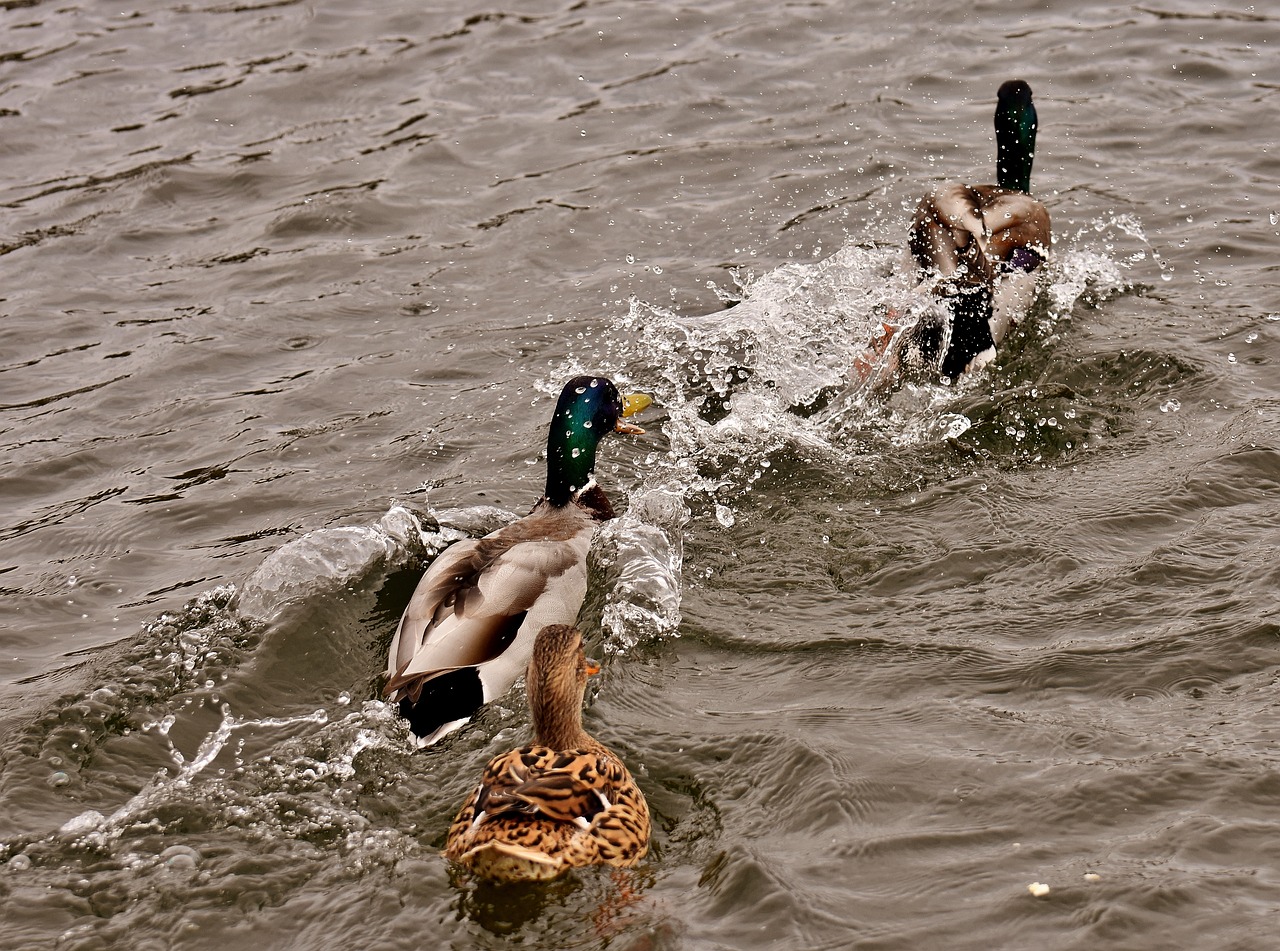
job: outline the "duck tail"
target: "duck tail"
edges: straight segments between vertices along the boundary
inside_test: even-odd
[[[951,330],[946,350],[942,357],[939,369],[943,375],[955,380],[964,372],[975,358],[990,351],[993,355],[996,345],[992,332],[993,298],[991,288],[985,284],[956,287],[945,301],[951,313]]]
[[[472,872],[481,877],[498,882],[543,881],[557,877],[566,869],[562,859],[522,846],[496,840],[483,843],[469,850],[461,856],[461,863],[470,868]]]
[[[944,376],[953,379],[958,378],[978,355],[995,348],[991,327],[993,300],[991,289],[984,284],[971,284],[953,280],[939,281],[934,290],[936,304],[924,312],[909,330],[906,343],[910,350],[908,361],[936,369]]]

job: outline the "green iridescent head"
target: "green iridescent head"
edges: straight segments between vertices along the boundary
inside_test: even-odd
[[[998,100],[995,116],[995,126],[997,142],[997,184],[1004,188],[1029,192],[1038,121],[1030,86],[1022,80],[1010,80],[1002,84],[998,91]]]
[[[565,505],[592,480],[598,443],[609,432],[643,433],[642,429],[622,420],[652,403],[649,397],[637,394],[623,396],[609,379],[599,376],[579,376],[569,381],[563,389],[549,428],[546,497],[555,506]]]

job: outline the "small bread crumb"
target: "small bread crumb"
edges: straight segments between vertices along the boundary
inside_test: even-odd
[[[1083,875],[1084,880],[1088,882],[1096,882],[1100,880],[1100,875],[1096,873],[1092,872],[1088,872]]]
[[[1050,886],[1044,883],[1038,882],[1033,882],[1027,886],[1028,890],[1033,897],[1042,897],[1046,895],[1050,892]]]

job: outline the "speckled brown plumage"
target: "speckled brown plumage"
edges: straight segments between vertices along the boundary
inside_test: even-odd
[[[497,881],[525,881],[553,879],[571,868],[600,864],[631,867],[646,855],[651,825],[645,797],[620,759],[581,728],[581,709],[586,681],[592,669],[583,652],[580,632],[566,625],[548,625],[538,633],[527,678],[530,706],[534,721],[535,743],[493,758],[485,768],[481,782],[455,818],[448,835],[445,856],[480,876]]]

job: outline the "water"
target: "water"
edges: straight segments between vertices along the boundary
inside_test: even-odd
[[[1082,6],[1056,14],[1031,5],[523,4],[517,9],[421,4],[4,5],[0,377],[6,502],[0,729],[0,945],[67,949],[203,947],[1054,948],[1272,948],[1279,891],[1276,736],[1280,308],[1274,15],[1257,5]],[[416,753],[376,690],[389,638],[424,561],[449,542],[525,511],[541,489],[544,427],[561,380],[583,368],[657,395],[645,438],[606,441],[598,478],[626,514],[600,535],[582,622],[607,663],[589,701],[588,726],[627,757],[656,815],[653,858],[626,880],[595,872],[547,889],[499,893],[453,881],[437,849],[484,759],[526,736],[522,695],[513,692],[442,749]],[[1013,348],[960,388],[906,387],[882,403],[844,385],[847,360],[906,283],[899,256],[913,198],[942,176],[989,178],[993,90],[1015,73],[1033,85],[1042,122],[1034,186],[1055,219],[1051,278]]]

